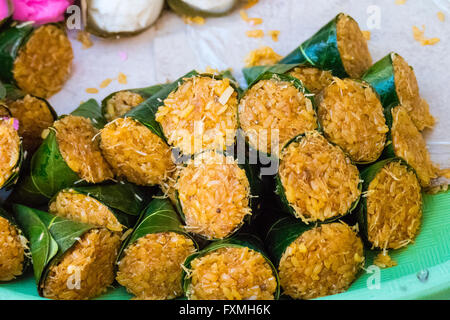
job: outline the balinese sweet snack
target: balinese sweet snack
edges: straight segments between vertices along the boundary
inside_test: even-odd
[[[284,294],[296,299],[310,299],[340,293],[346,291],[362,269],[364,265],[364,258],[363,243],[354,229],[342,222],[336,222],[317,225],[307,225],[291,217],[284,217],[275,222],[270,228],[267,234],[265,243],[279,273],[280,284]]]
[[[236,160],[219,152],[205,151],[189,161],[185,167],[180,168],[176,181],[175,188],[179,211],[186,224],[186,230],[209,240],[214,239],[222,239],[230,236],[239,229],[252,214],[252,196],[256,196],[254,187],[256,177],[247,173],[246,168],[241,167]]]
[[[73,53],[71,44],[63,27],[55,24],[47,24],[35,28],[31,25],[17,25],[8,27],[0,33],[0,79],[5,82],[17,85],[20,89],[29,94],[43,98],[48,98],[59,91],[69,77],[72,67]]]
[[[417,80],[413,68],[399,55],[395,53],[391,53],[386,56],[377,62],[363,75],[362,79],[371,84],[377,92],[384,107],[387,108],[393,105],[395,106],[402,105],[407,111],[412,121],[421,132],[426,128],[432,128],[435,122],[435,118],[430,114],[428,102],[420,96]]]
[[[136,107],[145,100],[149,98],[162,89],[165,85],[157,85],[143,88],[123,90],[112,93],[102,100],[102,113],[105,118],[109,122],[121,117],[131,110]]]
[[[114,267],[121,241],[119,234],[110,231],[105,228],[101,228],[90,225],[69,220],[45,212],[20,205],[14,205],[15,216],[30,244],[34,273],[39,293],[42,297],[60,300],[77,300],[93,298],[105,292],[114,280]]]
[[[49,212],[58,216],[84,223],[106,228],[111,231],[120,233],[134,226],[138,219],[147,202],[148,197],[144,191],[133,185],[124,182],[113,184],[108,184],[80,187],[73,187],[64,189],[58,192],[51,200],[49,206]]]
[[[405,246],[413,241],[419,230],[421,224],[422,210],[422,196],[419,181],[413,169],[397,157],[380,161],[367,168],[360,173],[363,180],[363,195],[358,212],[359,227],[362,235],[366,241],[370,244],[373,249],[397,249]]]
[[[286,74],[298,79],[302,82],[303,86],[310,92],[316,95],[320,93],[324,89],[331,84],[333,80],[333,76],[331,71],[326,70],[311,66],[309,63],[304,63],[300,64],[277,64],[273,65],[257,66],[243,69],[243,73],[247,83],[251,85],[261,74],[269,72],[281,74]]]
[[[21,165],[22,165],[23,159],[22,143],[18,133],[19,123],[17,119],[6,117],[1,117],[0,120],[0,189],[7,188],[16,183],[18,178]]]
[[[231,79],[225,76],[209,74],[199,74],[195,72],[182,78],[159,106],[155,118],[160,125],[169,145],[180,150],[182,154],[192,155],[207,149],[223,150],[234,144],[238,125],[237,113],[238,103],[238,88],[236,83]]]
[[[187,257],[196,251],[197,245],[193,239],[184,229],[175,210],[168,199],[154,199],[144,211],[140,221],[122,249],[118,261],[118,269],[116,280],[139,300],[161,300],[177,298],[183,294],[182,285],[182,265]]]
[[[361,184],[358,169],[338,146],[333,145],[317,132],[310,132],[298,137],[285,146],[281,152],[279,169],[277,177],[277,193],[285,210],[306,223],[328,221],[335,220],[351,212],[356,206],[361,194]]]
[[[170,148],[164,140],[160,131],[153,131],[154,128],[158,128],[156,122],[154,127],[149,127],[131,116],[126,116],[123,118],[119,118],[107,124],[101,131],[101,142],[100,147],[105,158],[111,166],[116,176],[138,185],[145,186],[157,185],[162,182],[175,167],[172,157],[172,153]]]
[[[16,225],[12,216],[2,208],[0,208],[0,282],[10,281],[22,275],[28,264],[28,256],[27,258],[28,251],[27,240],[22,234],[21,230]]]
[[[396,106],[392,105],[385,109],[386,120],[390,130],[388,136],[386,147],[383,154],[384,158],[398,157],[402,159],[412,167],[416,173],[422,187],[428,187],[433,179],[438,177],[438,169],[431,160],[426,143],[422,135],[414,124],[406,108],[401,105]]]
[[[193,71],[174,82],[163,86],[163,88],[141,103],[136,108],[132,109],[121,117],[109,123],[105,127],[101,132],[101,142],[100,146],[103,154],[115,172],[116,176],[123,178],[135,184],[144,186],[162,184],[175,169],[174,159],[164,131],[160,124],[156,115],[160,110],[169,95],[176,90],[183,83],[185,78],[197,77],[198,73]],[[163,118],[162,113],[158,115]]]
[[[173,11],[182,16],[201,17],[207,17],[222,16],[227,14],[234,8],[237,3],[237,0],[168,0],[167,2],[169,6]]]
[[[164,0],[129,0],[125,2],[120,0],[85,0],[82,4],[83,17],[86,31],[101,37],[131,36],[144,31],[156,22],[162,11],[164,4]]]
[[[57,114],[51,105],[44,99],[28,94],[13,86],[8,84],[4,84],[6,91],[6,95],[3,100],[13,117],[19,121],[19,134],[22,139],[24,149],[29,154],[33,154],[42,142],[41,134],[46,129],[52,125],[57,118]]]
[[[261,240],[254,235],[246,233],[240,233],[228,239],[212,243],[199,252],[193,254],[186,259],[183,270],[183,288],[188,299],[193,300],[271,300],[278,299],[280,293],[279,288],[277,271],[265,254]]]
[[[318,116],[320,124],[322,125],[325,136],[333,143],[339,145],[350,157],[355,163],[370,163],[376,161],[380,156],[385,146],[386,140],[386,135],[389,131],[383,111],[383,107],[378,98],[377,94],[369,84],[358,80],[334,78],[333,83],[323,90],[318,102]]]
[[[90,100],[83,104],[70,115],[63,116],[58,120],[45,132],[46,136],[42,144],[33,156],[31,163],[31,176],[34,186],[43,195],[50,198],[62,189],[82,184],[91,183],[95,184],[111,180],[114,176],[111,168],[104,158],[100,150],[98,138],[98,127],[101,121],[94,117],[98,115],[101,117],[99,105],[93,100]]]
[[[286,75],[269,73],[265,73],[256,80],[243,95],[239,103],[238,113],[240,126],[250,146],[254,149],[266,154],[270,154],[279,155],[279,149],[291,139],[298,135],[318,128],[315,106],[312,96],[298,79]]]
[[[335,76],[341,78],[349,77],[352,78],[360,78],[369,68],[372,64],[372,59],[368,49],[367,42],[356,21],[348,15],[344,13],[340,13],[336,17],[323,27],[319,31],[289,54],[278,62],[278,64],[297,65],[305,65],[327,71],[329,71]],[[248,84],[252,83],[256,79],[260,73],[267,70],[260,66],[244,69],[244,74]]]

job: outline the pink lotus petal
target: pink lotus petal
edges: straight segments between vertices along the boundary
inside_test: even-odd
[[[20,21],[32,21],[39,25],[47,23],[63,21],[64,19],[64,14],[68,6],[73,4],[74,0],[12,0],[14,6],[14,10],[13,19]]]
[[[10,13],[10,12],[7,0],[0,0],[0,21],[8,17]]]

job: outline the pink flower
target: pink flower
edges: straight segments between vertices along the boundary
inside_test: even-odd
[[[10,9],[9,7],[8,0],[0,0],[0,21],[8,17],[9,17],[10,13]]]
[[[72,5],[75,0],[12,0],[14,6],[14,10],[13,19],[20,21],[33,21],[37,24],[43,24],[47,23],[63,21],[64,19],[64,14],[68,6]]]

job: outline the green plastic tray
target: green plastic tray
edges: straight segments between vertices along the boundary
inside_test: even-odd
[[[415,242],[406,248],[390,252],[391,257],[399,264],[395,267],[379,270],[380,282],[379,289],[367,285],[367,281],[374,278],[375,273],[362,272],[360,276],[346,293],[325,297],[320,299],[450,299],[450,191],[441,194],[424,196],[424,213],[422,229]],[[0,300],[33,299],[44,299],[38,296],[34,279],[30,272],[23,277],[14,281],[0,284]],[[122,288],[111,288],[108,292],[97,299],[119,300],[128,299],[132,297]],[[368,252],[366,256],[366,269],[371,270],[370,266],[376,253]]]

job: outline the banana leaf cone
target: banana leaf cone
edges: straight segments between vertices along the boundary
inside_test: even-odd
[[[17,159],[12,167],[8,164],[10,160],[6,159],[0,159],[3,161],[7,161],[7,163],[2,163],[2,165],[8,166],[5,171],[4,175],[0,178],[0,190],[3,189],[9,190],[17,183],[19,176],[20,171],[25,157],[25,153],[23,149],[22,139],[19,137],[18,130],[20,125],[17,119],[13,118],[6,116],[8,117],[0,117],[0,125],[5,126],[5,134],[11,135],[10,141],[14,143],[14,145],[8,146],[1,146],[5,148],[12,148],[10,157],[11,156]],[[5,114],[8,110],[4,109]]]
[[[393,59],[395,53],[390,53],[384,57],[377,62],[362,76],[362,80],[368,82],[375,90],[377,92],[384,107],[389,107],[393,105],[399,105],[400,101],[396,91],[394,74]]]
[[[210,74],[201,74],[194,70],[189,72],[172,83],[164,85],[163,88],[149,98],[138,106],[125,114],[124,117],[129,117],[139,122],[144,125],[154,133],[165,141],[168,141],[159,122],[156,121],[155,116],[160,106],[164,105],[164,101],[169,95],[171,93],[175,91],[185,82],[191,78],[201,76],[210,77],[219,80],[226,78],[231,79],[230,84],[239,94],[238,86],[231,74],[228,71],[218,75]]]
[[[364,43],[363,36],[356,23],[353,18],[343,13],[340,13],[324,26],[311,37],[277,63],[285,66],[274,68],[279,72],[284,70],[283,73],[289,70],[289,66],[301,65],[315,67],[324,70],[330,70],[334,76],[341,78],[350,77],[355,78],[359,78],[362,74],[360,70],[366,71],[371,64],[371,58]],[[339,19],[347,18],[352,24],[356,24],[353,31],[350,26],[349,29],[344,31],[348,32],[354,32],[358,34],[343,37],[343,41],[356,41],[355,45],[362,45],[359,60],[360,65],[356,66],[356,70],[346,69],[338,45],[338,34],[337,27]],[[259,66],[245,69],[244,73],[247,83],[252,83],[252,80],[256,78],[259,72],[264,72],[269,70],[273,67]]]
[[[112,93],[102,100],[101,105],[101,111],[103,115],[107,120],[111,121],[121,116],[141,103],[151,97],[166,86],[168,84],[157,84],[149,87],[132,89],[124,90],[117,91]],[[127,108],[122,110],[115,107],[115,104],[125,104]],[[123,101],[116,102],[113,100],[121,100]]]
[[[126,287],[129,292],[135,295],[137,299],[174,299],[182,295],[181,280],[182,264],[187,256],[198,250],[198,245],[193,237],[185,231],[181,221],[170,201],[163,198],[154,198],[142,212],[141,219],[121,248],[117,263],[118,272],[116,279],[119,283]]]
[[[87,216],[87,223],[100,226],[105,227],[112,231],[119,232],[134,227],[141,213],[147,204],[151,194],[143,188],[124,182],[112,183],[84,186],[76,186],[60,190],[50,201],[49,206],[51,213],[58,215],[69,215],[78,221],[77,216],[80,212],[84,211]],[[89,206],[93,201],[107,208],[109,212],[112,222],[108,220],[108,225],[102,225],[93,221],[102,214]],[[101,210],[98,205],[96,207],[100,212]],[[86,217],[79,217],[80,220]],[[58,212],[62,210],[66,212]],[[82,209],[89,208],[85,210]]]
[[[55,128],[50,127],[47,135],[43,142],[31,159],[31,178],[35,187],[41,194],[49,199],[60,190],[68,187],[85,185],[88,183],[69,167],[62,155],[58,142]],[[73,116],[77,116],[89,119],[93,127],[97,129],[101,129],[106,122],[101,113],[100,107],[95,100],[91,99],[82,104],[70,114]],[[30,182],[26,184],[30,187]],[[65,118],[63,115],[60,119]]]
[[[415,170],[412,168],[401,158],[394,157],[379,161],[364,169],[361,173],[361,177],[363,180],[362,188],[363,194],[370,194],[371,192],[369,189],[371,183],[384,169],[389,164],[397,162],[401,164],[408,172],[412,172],[416,180],[418,180]],[[359,232],[368,248],[382,250],[388,248],[382,247],[379,243],[378,245],[369,240],[368,227],[368,213],[367,196],[362,196],[360,202],[356,210],[352,215],[357,220],[359,228]],[[404,202],[398,206],[410,205],[410,199],[405,199],[404,196],[413,196],[411,190],[407,190],[410,194],[405,195],[405,190],[402,190]],[[397,223],[397,229],[392,232],[399,234],[401,231],[399,226],[401,226],[403,221],[392,221],[389,223]],[[394,200],[388,190],[385,201],[394,201]],[[420,186],[417,187],[420,200],[420,211],[421,213],[422,202],[422,197],[420,193]],[[416,214],[411,209],[406,216],[414,217],[412,216]],[[397,176],[395,180],[404,178],[401,176]],[[385,219],[389,219],[388,212],[384,218]],[[401,212],[394,213],[400,217]],[[379,222],[382,227],[384,222]],[[378,182],[381,186],[382,181]],[[420,218],[421,214],[419,214],[418,221]]]
[[[41,132],[51,126],[54,121],[57,120],[57,113],[47,100],[39,97],[27,94],[15,86],[10,84],[2,84],[5,89],[5,95],[1,99],[4,106],[9,109],[12,116],[19,120],[19,133],[22,138],[25,151],[30,155],[37,149],[42,141],[41,136]]]
[[[54,272],[52,277],[62,277],[62,280],[66,285],[61,288],[62,293],[76,292],[76,283],[73,289],[68,287],[73,271],[69,270],[60,273],[56,272],[58,265],[63,262],[67,255],[72,256],[73,251],[76,250],[84,238],[96,230],[100,232],[101,230],[94,226],[76,222],[52,215],[46,212],[16,204],[13,206],[16,219],[30,243],[31,255],[33,264],[34,274],[39,294],[43,297],[45,289],[49,294],[53,289],[56,290],[59,288],[45,288],[46,285],[52,286],[51,281],[55,279],[49,279],[50,272]],[[110,267],[105,265],[101,270],[95,270],[99,273],[106,273],[110,271],[112,275],[113,262]],[[84,282],[81,286],[81,292],[89,288],[83,288]],[[90,298],[90,296],[83,296],[80,298]],[[111,285],[102,283],[102,286]],[[80,251],[81,255],[85,254]],[[53,297],[48,295],[45,297]],[[78,279],[82,281],[85,279]]]
[[[266,266],[256,266],[259,270],[253,270],[254,266],[249,266],[247,272],[259,272],[267,266],[272,270],[271,280],[275,280],[276,284],[273,288],[274,292],[266,292],[265,298],[270,299],[268,296],[275,300],[279,298],[280,292],[279,280],[276,268],[272,263],[264,249],[264,244],[258,236],[249,233],[239,232],[230,238],[213,242],[202,250],[189,256],[184,263],[183,274],[183,289],[187,298],[191,299],[193,294],[192,289],[192,276],[194,271],[192,264],[194,260],[202,258],[208,255],[212,254],[221,249],[246,248],[250,249],[249,251],[258,253],[263,257],[266,263]],[[215,274],[212,276],[217,276],[220,282],[229,275],[230,270],[226,269],[223,274]],[[213,299],[224,298],[211,296],[206,297],[197,297],[200,299]],[[246,261],[233,262],[233,267],[238,267],[238,263],[241,263],[245,265]],[[266,288],[269,286],[253,283],[253,285],[259,285]],[[228,285],[224,283],[224,288]]]
[[[287,199],[286,192],[285,188],[281,180],[279,171],[275,177],[275,192],[278,205],[278,208],[285,213],[293,216],[298,218],[298,214],[296,211]],[[339,214],[321,221],[322,220],[312,221],[318,223],[327,223],[335,221],[343,218],[351,214],[357,207],[361,197],[360,195],[362,188],[362,180],[360,179],[358,183],[357,187],[359,194],[345,213]],[[290,144],[299,142],[306,137],[309,133],[298,136],[290,140],[283,148],[284,149],[288,148]],[[332,145],[340,149],[348,160],[348,162],[356,168],[356,165],[352,162],[347,154],[346,154],[337,146],[328,141]],[[358,169],[355,170],[358,171],[358,177],[360,177]]]
[[[9,227],[15,229],[15,234],[13,235],[10,233],[5,236],[10,238],[2,240],[6,240],[0,248],[0,253],[3,255],[8,256],[9,253],[8,250],[15,249],[14,258],[10,256],[10,260],[8,262],[15,264],[17,268],[15,268],[10,265],[0,265],[0,283],[3,281],[8,281],[20,276],[25,272],[30,264],[29,253],[29,249],[22,231],[17,224],[13,216],[7,211],[0,207],[0,221],[2,218],[6,220]],[[1,231],[4,233],[7,231],[3,230]],[[20,254],[17,253],[17,250],[19,250]],[[21,246],[21,250],[17,248]],[[5,273],[5,267],[7,271]],[[17,270],[10,270],[15,269]]]
[[[233,10],[236,5],[238,1],[236,0],[229,0],[225,2],[222,6],[216,4],[214,0],[210,0],[211,6],[210,8],[203,8],[195,6],[186,2],[182,0],[168,0],[167,2],[170,8],[176,13],[181,16],[198,17],[196,16],[205,17],[217,17],[226,15]]]
[[[51,23],[36,27],[31,24],[13,22],[3,28],[0,34],[0,80],[6,83],[11,83],[27,93],[43,98],[48,98],[60,90],[69,76],[71,69],[73,57],[73,52],[63,24],[59,24]],[[43,40],[47,42],[45,50],[42,50],[42,44]],[[53,72],[57,66],[58,72]],[[51,56],[48,52],[52,52]]]
[[[237,225],[230,232],[225,235],[219,235],[211,229],[207,227],[207,231],[199,232],[192,230],[192,232],[200,242],[204,241],[219,240],[231,237],[241,229],[244,225],[251,224],[254,219],[258,216],[261,211],[261,202],[264,189],[262,180],[260,176],[258,167],[248,163],[248,160],[243,160],[233,156],[236,165],[245,173],[245,177],[249,184],[248,207],[251,211],[251,214],[247,214],[243,217],[241,222]],[[220,157],[220,160],[226,161],[227,157],[232,157],[229,152],[213,151],[205,151],[192,157],[190,161],[195,162],[198,156],[206,155],[204,159],[212,159],[214,162],[214,157]],[[176,207],[181,219],[186,223],[187,219],[183,207],[180,194],[178,189],[175,190]],[[198,168],[202,166],[202,164],[196,164],[192,166]],[[220,208],[216,210],[217,214],[222,213]],[[189,163],[184,164],[184,168],[188,167]],[[233,165],[226,162],[226,166]],[[228,181],[222,181],[223,185]],[[206,209],[209,212],[212,208]],[[175,179],[179,180],[179,176]],[[223,217],[223,221],[227,218]]]

